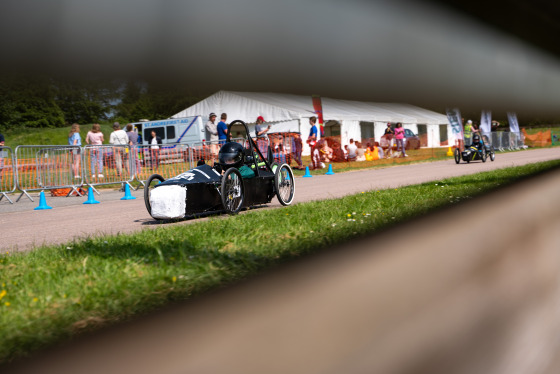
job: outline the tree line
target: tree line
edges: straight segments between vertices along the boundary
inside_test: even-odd
[[[187,88],[149,82],[98,79],[96,78],[80,79],[56,78],[36,75],[11,75],[9,76],[0,76],[0,131],[18,128],[51,128],[68,126],[74,123],[85,124],[118,121],[122,123],[134,122],[140,119],[164,119],[200,101],[203,97],[190,93]]]

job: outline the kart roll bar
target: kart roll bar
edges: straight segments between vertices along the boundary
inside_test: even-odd
[[[251,136],[248,128],[245,122],[241,120],[235,120],[228,125],[228,131],[226,137],[226,141],[229,142],[231,141],[231,128],[235,125],[243,125],[246,131],[248,144],[249,144],[249,148],[252,156],[255,151],[264,162],[267,170],[273,172],[270,162],[267,160],[273,158],[272,151],[269,144],[268,149],[268,158],[264,158],[262,154],[259,149],[254,142]],[[254,166],[257,173],[260,173],[256,158],[252,157]]]

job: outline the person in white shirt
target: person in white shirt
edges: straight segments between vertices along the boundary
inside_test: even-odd
[[[354,144],[354,139],[350,139],[349,142],[350,143],[348,146],[348,161],[356,161],[357,157],[357,147],[355,143]]]
[[[125,170],[128,171],[129,170],[128,166],[127,157],[126,146],[129,142],[128,136],[124,130],[120,129],[120,126],[118,122],[115,122],[113,126],[114,131],[110,134],[110,138],[109,143],[116,146],[113,149],[114,161],[117,171],[117,175],[121,176],[122,174],[123,159],[125,162]]]

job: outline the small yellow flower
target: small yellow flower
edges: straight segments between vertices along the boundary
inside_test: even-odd
[[[38,298],[36,297],[34,297],[32,301],[34,302],[38,302]]]
[[[67,295],[65,294],[64,293],[63,298],[67,298]]]
[[[352,215],[351,214],[347,214],[347,217],[351,217]]]
[[[172,281],[175,282],[176,282],[177,278],[176,276],[173,276]]]
[[[10,306],[11,305],[10,302],[5,302],[5,306]]]
[[[6,290],[2,290],[0,293],[0,301],[7,293],[7,291]]]

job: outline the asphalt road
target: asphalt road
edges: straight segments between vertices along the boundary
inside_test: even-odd
[[[0,250],[9,252],[29,250],[44,244],[61,244],[68,243],[76,239],[106,234],[129,233],[162,225],[183,225],[198,221],[204,218],[186,220],[173,223],[162,223],[151,218],[144,205],[143,190],[131,191],[136,200],[119,200],[124,196],[123,192],[102,190],[101,195],[94,196],[101,203],[93,205],[84,205],[85,197],[47,197],[47,204],[54,209],[34,211],[39,203],[39,194],[33,194],[35,203],[24,197],[16,204],[11,204],[5,199],[0,200]],[[392,188],[502,168],[556,159],[560,159],[560,147],[498,154],[495,161],[464,163],[457,165],[452,159],[441,161],[341,173],[329,176],[320,175],[309,178],[296,178],[296,192],[294,203],[335,198],[368,190]],[[269,207],[281,206],[275,198]]]

